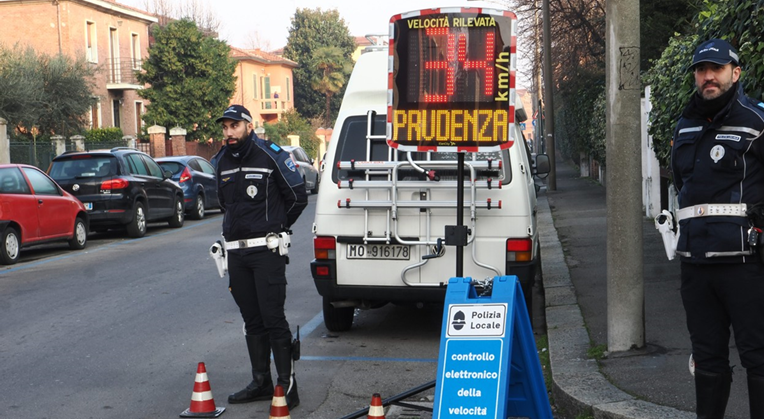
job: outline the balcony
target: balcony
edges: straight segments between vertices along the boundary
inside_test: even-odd
[[[110,59],[108,63],[107,72],[107,89],[112,90],[141,90],[144,86],[137,79],[136,74],[141,71],[141,60],[127,59]]]
[[[291,108],[291,102],[281,100],[277,98],[272,99],[260,99],[260,114],[274,114],[278,115]]]

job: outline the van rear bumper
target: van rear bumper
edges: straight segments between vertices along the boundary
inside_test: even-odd
[[[338,285],[336,279],[336,273],[335,260],[318,260],[313,259],[311,263],[311,271],[317,291],[322,296],[332,301],[362,300],[372,302],[405,302],[442,303],[445,297],[446,286],[419,287],[407,286],[380,286]],[[318,275],[316,270],[320,267],[327,267],[330,275],[324,276]]]
[[[332,260],[314,260],[310,263],[312,276],[318,293],[332,301],[356,300],[398,302],[443,302],[447,286],[420,287],[412,286],[380,286],[338,285],[336,278],[336,262]],[[537,266],[536,260],[523,264],[506,264],[506,275],[514,275],[519,278],[524,294],[527,294],[527,302],[533,285]],[[320,275],[316,272],[318,268],[327,268],[328,275]],[[445,278],[443,282],[447,282],[449,278]]]

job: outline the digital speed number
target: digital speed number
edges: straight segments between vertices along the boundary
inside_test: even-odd
[[[477,8],[446,8],[422,10],[394,16],[390,20],[390,49],[387,139],[390,146],[405,151],[486,151],[508,148],[513,144],[515,86],[516,18],[512,12]]]
[[[421,62],[425,72],[412,71],[408,73],[408,93],[416,101],[420,100],[427,103],[443,103],[459,101],[492,101],[494,93],[494,46],[495,34],[493,30],[475,30],[473,36],[478,35],[478,40],[483,43],[485,52],[477,59],[471,59],[467,55],[467,41],[468,37],[466,33],[457,33],[447,28],[427,28],[424,37],[411,37],[410,41],[415,45],[410,45],[410,50],[416,49],[425,50],[431,49],[431,43],[437,43],[446,46],[445,56],[440,54],[432,59]],[[460,79],[459,88],[456,79],[459,74]]]

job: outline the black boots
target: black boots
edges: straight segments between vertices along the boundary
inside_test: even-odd
[[[750,418],[765,418],[763,410],[763,377],[754,377],[748,376],[747,379],[750,414]]]
[[[275,364],[278,376],[277,383],[282,386],[285,394],[286,403],[290,411],[300,403],[298,394],[297,385],[294,374],[294,366],[292,342],[291,339],[283,339],[272,342],[272,346]]]
[[[236,393],[229,395],[228,402],[234,404],[251,402],[272,399],[274,391],[270,367],[270,342],[268,334],[261,335],[245,335],[252,368],[252,373],[253,381],[244,389]]]
[[[697,419],[723,419],[729,396],[732,378],[731,373],[714,373],[703,371],[696,369],[694,374],[695,382],[697,408],[696,406]],[[762,382],[760,382],[760,398],[762,394]]]

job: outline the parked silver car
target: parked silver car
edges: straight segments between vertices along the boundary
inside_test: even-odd
[[[302,176],[306,186],[306,189],[309,193],[314,194],[318,192],[318,189],[320,180],[320,176],[318,171],[314,165],[314,159],[309,157],[303,148],[295,146],[282,146],[282,148],[291,154],[300,174]]]

